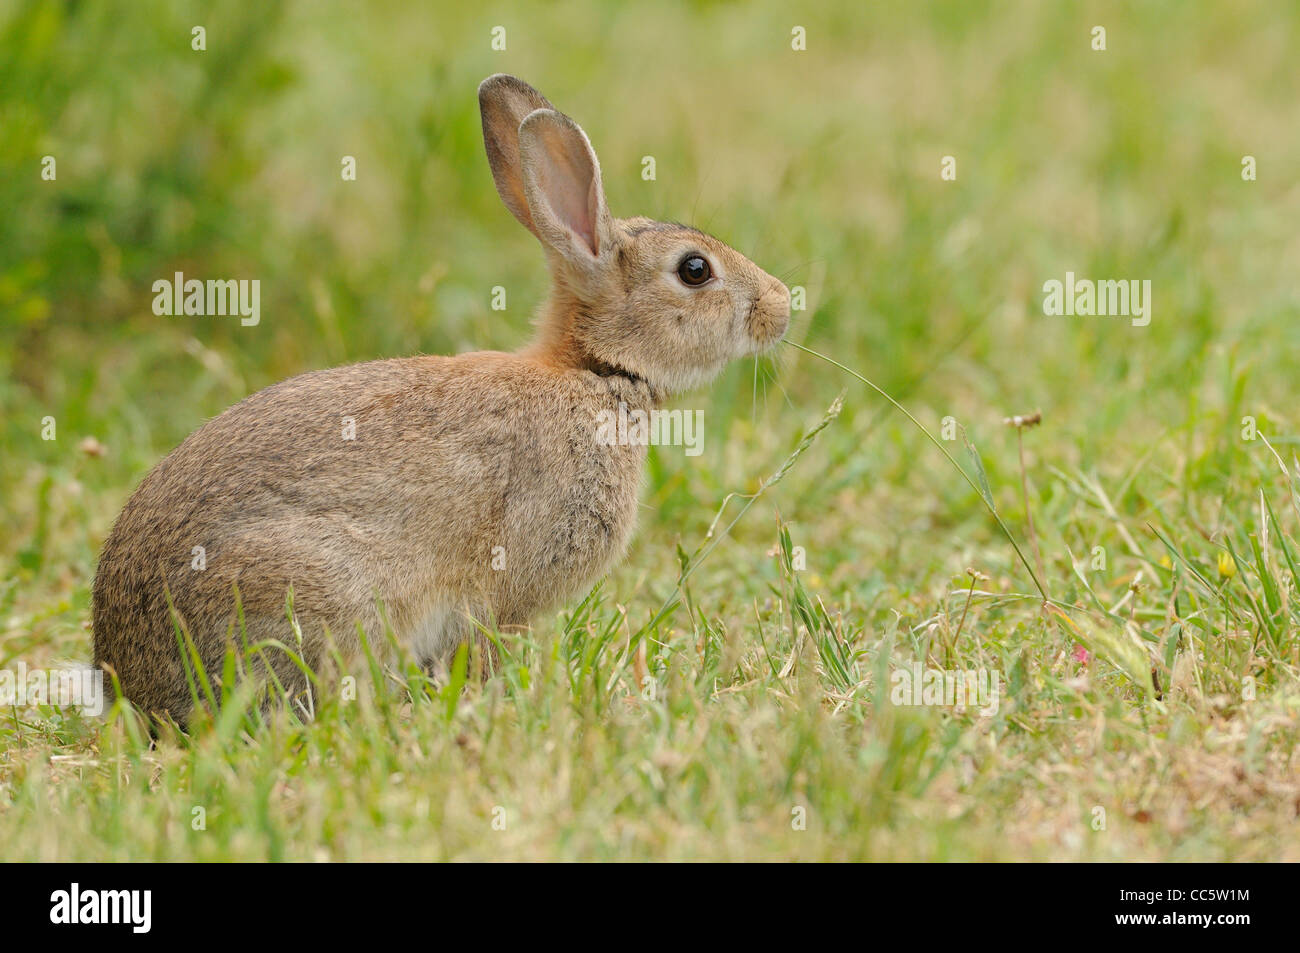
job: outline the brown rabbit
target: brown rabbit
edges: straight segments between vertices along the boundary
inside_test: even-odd
[[[538,611],[584,591],[624,553],[634,527],[645,446],[597,440],[601,413],[653,409],[669,395],[707,382],[730,360],[762,351],[777,343],[789,323],[788,288],[731,248],[689,227],[637,218],[616,220],[607,211],[597,159],[582,129],[519,78],[495,74],[478,88],[484,140],[496,187],[508,210],[543,243],[554,284],[532,344],[518,353],[487,352],[384,360],[307,373],[257,392],[198,429],[149,473],[125,506],[104,547],[92,592],[95,663],[117,673],[124,696],[146,711],[185,722],[193,704],[172,618],[186,631],[214,683],[228,644],[242,642],[233,587],[237,587],[248,643],[272,638],[294,647],[312,667],[328,662],[330,639],[346,657],[359,651],[358,623],[373,646],[383,644],[385,625],[419,661],[437,666],[476,631],[474,621],[503,628],[525,626]],[[287,685],[302,689],[302,676],[281,652],[270,667]]]

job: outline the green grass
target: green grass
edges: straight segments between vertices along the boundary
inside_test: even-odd
[[[194,427],[254,390],[304,370],[369,358],[520,346],[547,285],[539,248],[500,205],[482,155],[474,88],[490,72],[518,73],[582,123],[600,154],[612,211],[694,222],[808,293],[789,336],[872,381],[904,405],[968,474],[967,481],[914,425],[862,382],[790,346],[771,364],[734,366],[711,390],[674,401],[706,412],[704,454],[654,449],[632,553],[591,595],[506,643],[506,671],[485,685],[431,685],[407,670],[360,674],[358,699],[325,691],[309,724],[284,713],[264,724],[241,705],[151,749],[122,710],[98,720],[51,708],[0,711],[0,856],[25,859],[1300,859],[1300,527],[1294,361],[1300,350],[1299,254],[1300,12],[1290,3],[951,3],[817,5],[792,16],[787,5],[567,3],[518,12],[379,3],[362,18],[340,3],[0,3],[0,576],[0,668],[89,656],[90,585],[99,548],[134,484]],[[263,323],[153,316],[150,285],[173,272],[260,279]],[[928,667],[998,669],[1005,680],[998,714],[889,703],[889,672],[918,660]],[[1041,285],[1065,275],[1152,280],[1153,321],[1044,316]],[[1024,489],[1016,434],[1002,418],[1041,409],[1044,423],[1024,432]],[[341,156],[357,157],[358,181],[340,181]],[[793,25],[807,27],[807,52],[789,49]],[[1257,157],[1258,181],[1241,180],[1241,156]],[[207,52],[189,49],[194,24],[207,27]],[[488,307],[495,285],[509,289],[506,313]],[[507,26],[507,51],[489,49],[494,25]],[[1107,27],[1107,51],[1090,50],[1093,25]],[[943,155],[957,157],[957,181],[939,178]],[[43,155],[56,156],[58,179],[40,180]],[[657,180],[640,178],[644,155],[656,156]],[[1043,568],[1027,529],[1026,487]],[[1268,441],[1242,439],[1245,416]]]

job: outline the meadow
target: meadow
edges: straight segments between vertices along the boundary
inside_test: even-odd
[[[306,370],[382,357],[521,347],[548,286],[539,246],[502,208],[484,158],[475,87],[495,71],[522,76],[583,125],[601,158],[611,211],[693,223],[731,244],[804,295],[775,358],[738,363],[707,390],[675,396],[670,407],[703,411],[702,453],[652,447],[638,532],[627,559],[590,593],[504,641],[504,672],[483,684],[374,666],[356,699],[323,694],[312,720],[232,706],[154,744],[121,704],[97,718],[47,706],[0,709],[0,856],[7,860],[1300,860],[1300,493],[1294,365],[1300,350],[1300,10],[1283,0],[1230,4],[1159,2],[709,3],[494,5],[270,2],[92,4],[1,0],[0,14],[0,670],[90,658],[90,589],[99,549],[134,486],[187,433],[253,391]],[[259,279],[261,320],[154,314],[152,283],[175,275]],[[913,668],[999,673],[997,709],[891,701],[892,673]],[[1149,318],[1045,313],[1045,282],[1149,280]]]

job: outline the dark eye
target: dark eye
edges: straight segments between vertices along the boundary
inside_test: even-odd
[[[688,286],[699,286],[708,281],[712,276],[710,266],[704,258],[698,255],[690,255],[681,262],[677,272],[680,279]]]

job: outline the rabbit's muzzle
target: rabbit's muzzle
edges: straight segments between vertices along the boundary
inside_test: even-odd
[[[773,279],[753,301],[746,323],[748,332],[754,344],[754,352],[765,350],[775,345],[785,332],[789,324],[791,299],[789,289],[781,282]]]

